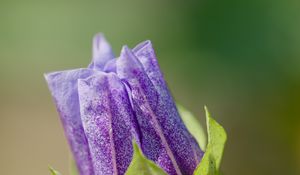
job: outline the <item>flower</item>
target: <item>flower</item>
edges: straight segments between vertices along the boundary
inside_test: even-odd
[[[92,63],[86,68],[50,73],[45,75],[47,81],[61,119],[68,140],[81,175],[108,175],[125,174],[133,156],[132,139],[136,140],[144,155],[158,165],[166,172],[171,175],[191,175],[201,160],[204,154],[193,137],[188,131],[182,121],[170,92],[160,70],[151,42],[146,41],[129,50],[128,46],[123,47],[119,58],[115,58],[110,46],[102,34],[94,36],[93,45],[93,56]]]

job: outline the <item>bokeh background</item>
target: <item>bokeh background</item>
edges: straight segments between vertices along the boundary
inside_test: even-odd
[[[114,47],[114,52],[118,55],[122,45],[127,44],[131,47],[144,40],[149,39],[153,42],[162,70],[176,100],[188,108],[204,123],[205,119],[203,105],[207,105],[215,118],[225,127],[228,133],[228,140],[222,165],[222,169],[226,175],[267,175],[293,175],[300,174],[300,25],[300,0],[253,0],[249,1],[233,0],[168,1],[164,0],[98,1],[78,1],[56,0],[37,1],[25,0],[0,0],[0,155],[0,164],[1,174],[12,175],[37,175],[48,174],[47,166],[51,165],[66,175],[68,174],[70,154],[57,113],[43,76],[45,72],[88,66],[91,56],[91,39],[96,32],[103,32]]]

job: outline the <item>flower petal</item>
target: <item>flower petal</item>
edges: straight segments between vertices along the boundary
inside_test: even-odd
[[[100,34],[96,34],[93,39],[93,51],[92,62],[88,67],[92,69],[100,70],[104,70],[103,69],[106,63],[110,60],[114,58],[114,55],[112,49],[110,45],[107,41],[102,33],[98,33]]]
[[[134,115],[124,86],[119,78],[113,73],[109,73],[109,74],[101,72],[96,75],[84,80],[79,80],[78,83],[79,98],[83,124],[89,144],[96,175],[107,175],[124,174],[130,163],[133,155],[132,142],[133,135],[132,124]]]
[[[116,74],[116,59],[112,59],[108,61],[105,65],[103,69],[103,71],[108,73],[111,72],[115,72]]]
[[[153,49],[151,41],[147,40],[139,44],[133,49],[132,50],[143,66],[148,76],[151,80],[154,85],[155,85],[161,82],[164,82],[164,79],[162,74],[160,71],[159,65],[157,61],[154,49]]]
[[[151,41],[147,40],[137,45],[133,50],[133,51],[142,64],[149,78],[155,87],[159,95],[158,105],[162,107],[162,108],[169,109],[173,115],[178,116],[179,116],[178,111],[175,104],[171,94],[165,81],[162,73],[161,73],[159,65],[156,56],[155,52],[152,45]],[[195,155],[195,160],[199,163],[203,156],[203,152],[200,148],[197,142],[194,138],[187,130],[185,126],[185,124],[181,127],[186,129],[184,129],[188,134],[190,138],[190,142],[193,149],[192,149]],[[175,117],[177,120],[176,124],[177,123],[181,123],[183,124],[180,117]]]
[[[81,175],[94,175],[88,144],[84,133],[80,115],[77,88],[77,80],[80,78],[85,78],[93,74],[93,71],[89,69],[76,69],[72,70],[50,73],[45,75],[46,80],[48,83],[49,88],[53,97],[62,122],[64,127],[65,133],[70,145],[78,168]]]
[[[141,146],[144,153],[148,158],[154,161],[162,167],[167,172],[172,175],[179,174],[184,174],[191,175],[201,159],[203,153],[184,125],[179,115],[173,100],[161,74],[155,57],[153,57],[153,48],[146,45],[146,51],[151,51],[151,54],[142,57],[142,51],[134,53],[141,58],[139,60],[127,47],[123,47],[120,58],[117,61],[117,72],[119,77],[125,79],[131,87],[133,102],[133,108],[136,112],[137,118],[141,131]],[[139,48],[141,49],[145,48],[145,45]]]

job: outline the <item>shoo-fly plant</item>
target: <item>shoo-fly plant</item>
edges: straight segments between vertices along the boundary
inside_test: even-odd
[[[123,46],[119,57],[114,56],[111,47],[102,34],[97,34],[93,40],[93,57],[89,67],[44,74],[55,103],[78,170],[78,174],[83,175],[153,175],[160,175],[164,174],[175,175],[214,175],[219,174],[219,168],[226,138],[225,130],[211,118],[206,108],[208,139],[207,145],[204,132],[196,119],[182,107],[176,105],[160,70],[153,47],[150,41],[146,41],[139,44],[133,49]],[[56,170],[51,169],[51,174],[58,174]]]

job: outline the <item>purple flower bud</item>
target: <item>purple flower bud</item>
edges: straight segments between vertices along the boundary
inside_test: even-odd
[[[177,109],[159,68],[155,54],[150,41],[145,41],[131,50],[124,45],[119,59],[115,59],[110,46],[101,33],[94,37],[93,44],[93,57],[92,62],[87,69],[81,69],[51,73],[46,75],[46,79],[60,115],[65,131],[81,175],[121,175],[125,173],[132,159],[133,151],[131,139],[135,139],[147,158],[152,160],[169,174],[174,175],[191,175],[203,156],[203,152],[186,128],[179,115]]]

